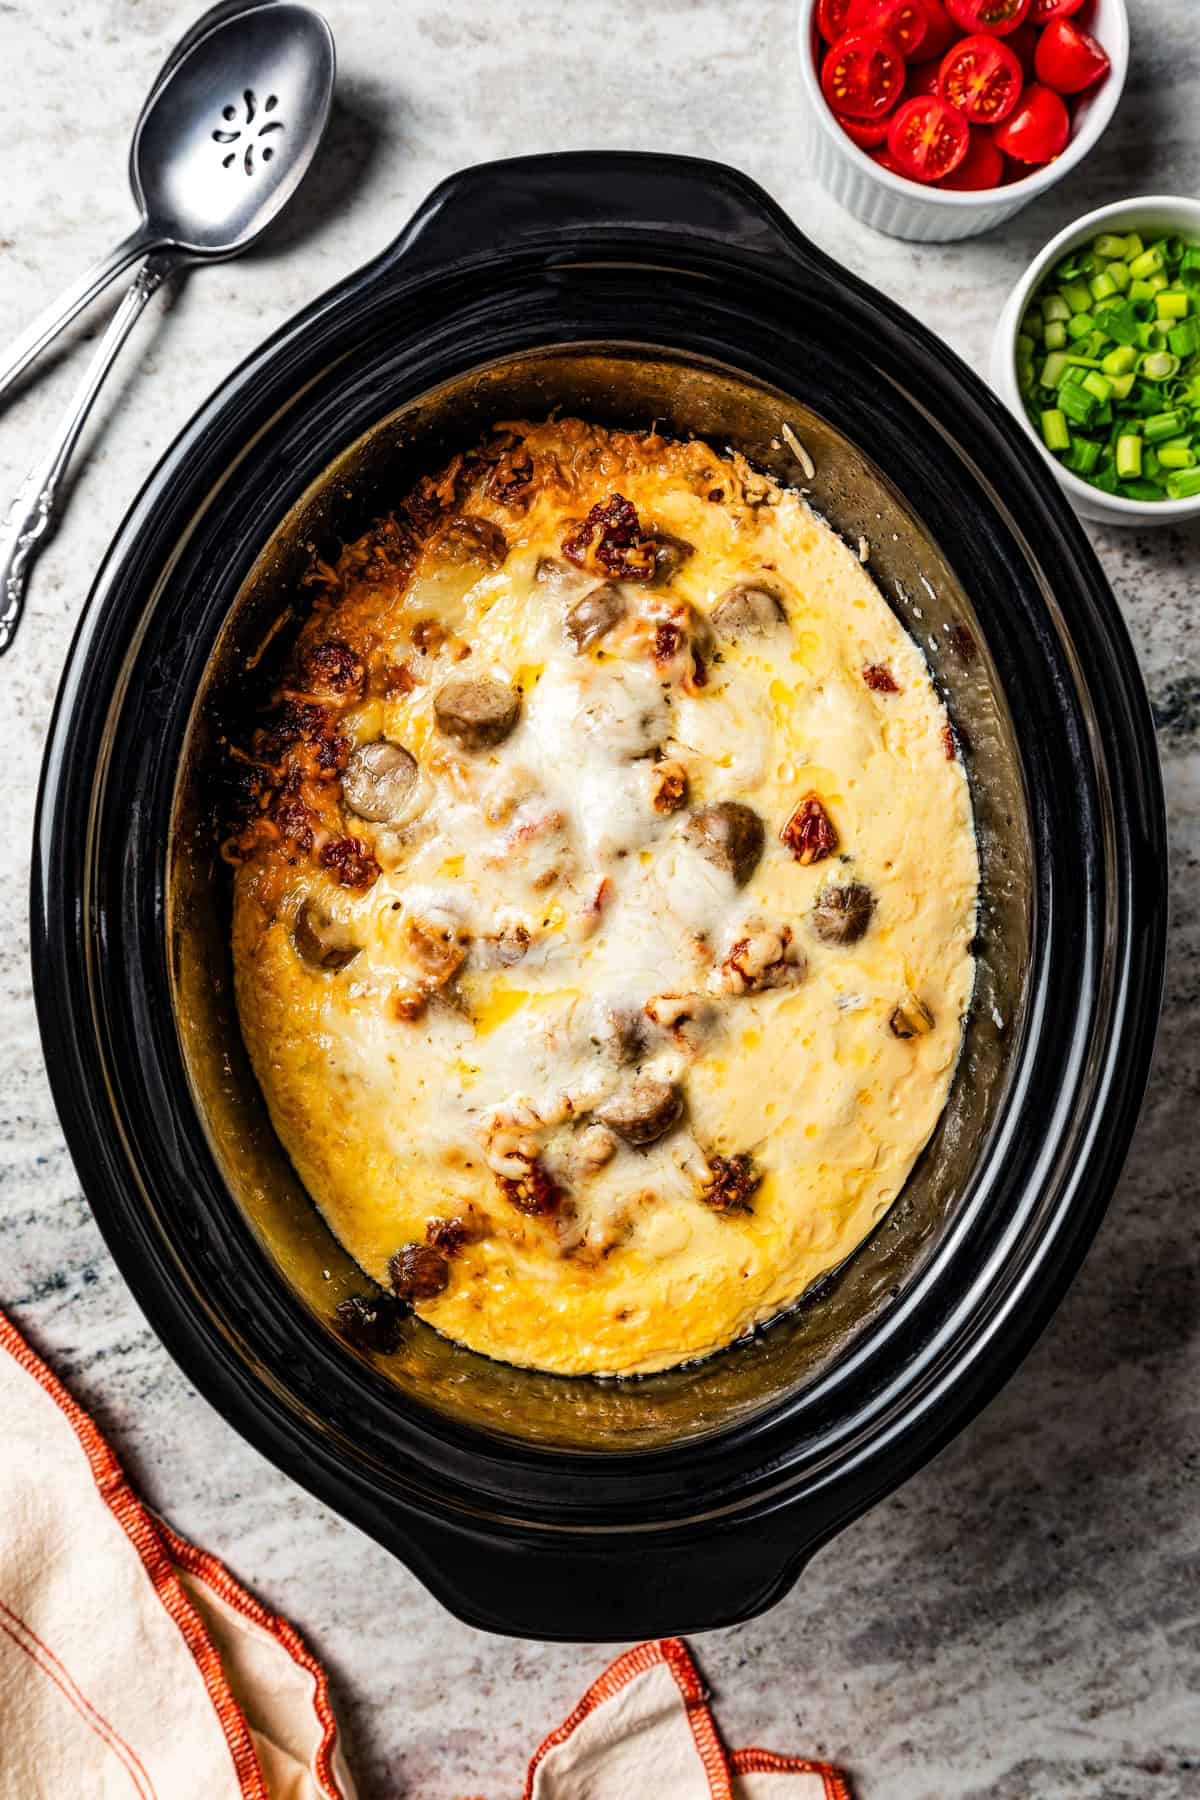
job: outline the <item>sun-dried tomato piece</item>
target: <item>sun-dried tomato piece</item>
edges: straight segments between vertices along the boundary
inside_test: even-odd
[[[448,1284],[450,1272],[446,1257],[437,1249],[430,1245],[411,1241],[395,1252],[389,1260],[388,1271],[392,1286],[398,1298],[409,1303],[434,1298],[442,1292]]]
[[[668,759],[653,765],[650,772],[651,777],[652,804],[655,811],[661,814],[668,815],[680,810],[687,802],[689,787],[687,771],[681,763]]]
[[[538,1160],[534,1158],[525,1174],[518,1178],[498,1176],[499,1185],[505,1197],[517,1211],[530,1216],[542,1216],[556,1211],[564,1197],[562,1191]]]
[[[533,479],[534,467],[532,454],[523,445],[504,453],[493,469],[486,486],[488,496],[511,510],[524,510],[529,500],[528,490]]]
[[[871,664],[864,666],[862,672],[863,678],[868,688],[875,692],[893,694],[902,692],[890,669],[886,664]]]
[[[332,730],[332,716],[325,708],[315,703],[286,700],[281,704],[272,722],[263,733],[259,741],[262,754],[272,761],[276,761],[297,744],[314,744],[323,741]]]
[[[457,1254],[470,1239],[472,1231],[467,1221],[459,1217],[435,1217],[428,1220],[425,1233],[427,1243],[447,1257]]]
[[[956,759],[957,753],[957,747],[954,732],[950,725],[946,725],[941,731],[941,740],[944,753],[947,760],[952,761]]]
[[[282,800],[275,808],[274,819],[284,839],[304,852],[310,852],[313,846],[313,827],[316,822],[316,816],[311,809],[298,799]]]
[[[657,663],[664,664],[670,662],[677,654],[683,639],[683,632],[679,625],[672,621],[662,621],[655,627],[654,656]]]
[[[444,626],[437,620],[431,617],[416,619],[411,628],[411,639],[415,649],[423,656],[431,654],[436,655],[446,641],[447,634]]]
[[[762,1181],[762,1174],[756,1170],[751,1156],[745,1152],[728,1157],[716,1155],[709,1157],[709,1175],[702,1187],[700,1197],[702,1202],[715,1210],[725,1212],[749,1210],[749,1203]]]
[[[429,995],[423,990],[413,987],[407,987],[396,990],[391,999],[391,1011],[397,1021],[403,1023],[412,1023],[421,1018],[428,1009]]]
[[[332,872],[339,884],[345,887],[365,889],[373,884],[380,874],[379,865],[367,844],[357,837],[349,836],[326,843],[320,854],[320,864]]]
[[[813,792],[804,797],[780,832],[781,840],[800,864],[809,865],[824,859],[836,850],[839,840],[836,830],[820,798]]]
[[[409,1307],[393,1297],[382,1293],[353,1295],[338,1303],[334,1314],[335,1324],[341,1336],[356,1349],[378,1354],[391,1354],[400,1346],[403,1324],[409,1313]]]
[[[318,767],[321,771],[331,774],[338,774],[346,767],[353,747],[350,738],[342,736],[331,736],[323,741],[317,748],[315,758]]]
[[[562,541],[562,554],[578,567],[584,567],[590,557],[605,572],[619,579],[649,581],[657,572],[656,545],[642,529],[635,507],[626,497],[614,492],[608,501],[594,505],[585,519],[566,534]]]
[[[366,680],[366,670],[362,658],[342,639],[330,639],[311,646],[303,653],[300,668],[300,679],[303,690],[311,694],[344,697],[364,692]]]

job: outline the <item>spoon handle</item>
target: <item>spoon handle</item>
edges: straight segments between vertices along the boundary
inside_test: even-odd
[[[128,267],[153,250],[160,242],[143,219],[132,233],[82,275],[33,321],[0,358],[0,397],[6,392],[41,351],[83,308]]]
[[[0,527],[0,657],[12,646],[20,622],[29,570],[38,545],[51,527],[58,489],[81,431],[105,377],[140,314],[173,265],[168,256],[152,256],[143,264],[113,317],[69,405],[54,443],[25,479]]]

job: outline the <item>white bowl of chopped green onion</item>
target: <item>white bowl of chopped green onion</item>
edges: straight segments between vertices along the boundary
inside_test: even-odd
[[[1104,524],[1149,525],[1200,518],[1200,199],[1151,195],[1102,208],[1078,221],[1049,243],[1011,294],[999,321],[993,349],[993,384],[1026,428],[1080,515]]]

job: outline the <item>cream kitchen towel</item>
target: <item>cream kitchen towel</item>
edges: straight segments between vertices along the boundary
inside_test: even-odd
[[[93,1423],[0,1313],[0,1800],[356,1800],[341,1752],[324,1673],[291,1626],[261,1607],[214,1558],[180,1539],[141,1504]],[[751,1749],[726,1754],[686,1645],[669,1638],[628,1650],[597,1680],[568,1719],[544,1741],[531,1762],[522,1800],[851,1800],[843,1779],[828,1766]],[[443,1788],[423,1791],[418,1800],[449,1800]]]
[[[841,1775],[829,1765],[754,1749],[726,1752],[707,1704],[704,1689],[686,1645],[677,1638],[642,1644],[619,1658],[592,1687],[564,1724],[547,1738],[533,1758],[522,1800],[850,1800],[850,1791]]]
[[[5,1800],[355,1800],[341,1755],[324,1672],[286,1621],[271,1615],[238,1586],[216,1560],[182,1541],[141,1505],[94,1424],[0,1314],[0,1796]]]

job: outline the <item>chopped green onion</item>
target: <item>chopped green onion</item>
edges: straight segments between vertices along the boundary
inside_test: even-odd
[[[1045,297],[1042,303],[1042,311],[1044,319],[1048,322],[1055,321],[1060,321],[1064,322],[1070,317],[1071,309],[1064,299],[1058,294],[1050,294]]]
[[[1171,352],[1184,360],[1200,351],[1200,315],[1194,315],[1184,320],[1168,332],[1168,342]]]
[[[1064,461],[1066,466],[1076,473],[1089,477],[1099,465],[1101,454],[1101,447],[1099,443],[1084,437],[1071,437],[1070,450]]]
[[[1141,373],[1147,380],[1158,382],[1164,381],[1175,375],[1180,367],[1180,358],[1167,351],[1159,350],[1146,355],[1142,360]]]
[[[1130,260],[1142,253],[1144,246],[1143,240],[1140,235],[1135,232],[1127,235],[1124,240],[1124,253],[1126,260]]]
[[[1156,298],[1157,315],[1160,320],[1178,321],[1187,317],[1190,309],[1190,302],[1187,293],[1170,290],[1158,294]]]
[[[1118,437],[1116,444],[1116,471],[1119,478],[1123,480],[1136,478],[1141,475],[1142,467],[1143,439],[1133,434],[1124,434]]]
[[[1132,372],[1109,377],[1112,390],[1112,397],[1114,401],[1121,402],[1128,399],[1136,381],[1136,375]]]
[[[1092,370],[1085,376],[1082,385],[1086,391],[1093,395],[1097,402],[1102,405],[1108,402],[1111,397],[1112,391],[1111,384],[1102,373],[1097,370]]]
[[[1189,499],[1200,495],[1200,468],[1196,468],[1172,473],[1167,482],[1167,490],[1169,497],[1173,500]]]
[[[1107,271],[1103,271],[1090,279],[1089,286],[1093,300],[1099,301],[1117,294],[1117,285]]]
[[[1186,469],[1196,466],[1198,460],[1195,451],[1185,442],[1174,442],[1160,446],[1157,453],[1161,467],[1172,471]]]
[[[1100,235],[1095,242],[1094,249],[1097,255],[1108,260],[1122,258],[1126,255],[1127,247],[1126,238],[1106,233]]]
[[[1120,491],[1127,497],[1141,501],[1159,501],[1162,497],[1161,493],[1154,483],[1147,480],[1134,480],[1122,483]]]
[[[1155,291],[1148,281],[1134,277],[1131,281],[1128,291],[1128,296],[1131,301],[1136,303],[1153,302]]]
[[[1112,376],[1121,376],[1136,368],[1137,359],[1135,351],[1130,346],[1120,346],[1106,354],[1101,364],[1104,374]]]
[[[1145,420],[1144,433],[1147,442],[1155,444],[1166,441],[1176,436],[1186,424],[1186,415],[1177,408],[1150,416]]]
[[[1066,282],[1060,289],[1061,296],[1066,303],[1071,314],[1087,313],[1091,302],[1091,295],[1087,286],[1080,282]]]
[[[1129,264],[1131,276],[1135,279],[1147,280],[1164,269],[1164,260],[1160,250],[1155,246],[1132,257]]]
[[[1041,412],[1041,425],[1042,435],[1047,447],[1052,451],[1058,452],[1068,450],[1071,440],[1066,418],[1063,412],[1057,408]]]
[[[1063,382],[1058,391],[1060,408],[1072,424],[1087,426],[1091,424],[1100,403],[1098,399],[1080,383]]]
[[[1061,350],[1067,342],[1066,325],[1061,320],[1046,321],[1044,329],[1044,343],[1047,351]]]
[[[1066,354],[1056,351],[1048,355],[1044,361],[1039,379],[1042,387],[1052,390],[1058,386],[1068,366]]]

